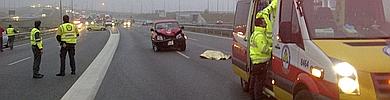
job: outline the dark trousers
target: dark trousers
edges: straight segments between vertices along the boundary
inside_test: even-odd
[[[13,49],[13,45],[15,38],[15,36],[8,36],[8,43],[7,43],[9,48],[12,50]]]
[[[61,47],[60,54],[61,63],[60,70],[60,74],[64,74],[65,72],[65,63],[67,53],[69,55],[70,63],[71,71],[74,72],[75,72],[76,68],[75,63],[75,57],[74,59],[75,53],[75,44],[66,44],[66,47]]]
[[[33,73],[34,75],[38,75],[39,73],[41,61],[41,58],[42,54],[39,50],[38,46],[34,45],[33,44],[32,49],[34,57],[33,68]]]
[[[263,93],[265,85],[266,85],[267,71],[268,68],[267,63],[262,63],[260,64],[255,64],[251,66],[253,66],[252,69],[253,67],[251,74],[255,77],[251,78],[255,81],[253,81],[253,85],[254,91],[253,90],[254,98],[256,100],[260,100],[265,98],[265,95]]]
[[[3,41],[3,37],[0,36],[0,45],[1,43],[0,47],[0,51],[3,52],[3,44],[4,46]]]

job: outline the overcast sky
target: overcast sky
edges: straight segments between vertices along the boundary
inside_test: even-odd
[[[183,11],[202,11],[208,8],[208,1],[209,1],[209,6],[211,11],[233,11],[235,8],[235,4],[238,0],[78,0],[74,0],[74,4],[75,8],[80,9],[86,9],[105,10],[123,12],[135,12],[137,13],[142,11],[145,12],[151,12],[154,10],[162,10],[166,9],[168,11],[178,11],[179,9]],[[7,8],[11,8],[30,5],[35,4],[41,4],[48,5],[46,4],[54,5],[58,5],[60,0],[0,0],[1,9]],[[71,6],[71,0],[62,0],[64,5]],[[164,1],[166,2],[164,7]],[[179,7],[179,1],[181,2]],[[104,3],[104,5],[101,4]]]

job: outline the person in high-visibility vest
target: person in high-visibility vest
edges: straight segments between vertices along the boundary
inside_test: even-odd
[[[33,53],[34,57],[33,66],[33,78],[42,78],[45,76],[39,73],[41,60],[41,57],[43,53],[43,46],[42,33],[41,34],[40,29],[41,21],[35,21],[35,27],[31,29],[30,37],[32,48]]]
[[[70,61],[71,73],[71,75],[75,75],[76,74],[75,57],[74,59],[75,53],[75,46],[77,42],[77,37],[79,36],[79,32],[75,24],[70,23],[70,19],[68,15],[64,15],[63,18],[64,23],[58,27],[58,33],[56,37],[61,46],[60,55],[61,60],[60,73],[56,74],[56,76],[65,76],[65,62],[67,53],[68,53]]]
[[[254,80],[255,81],[250,81],[250,88],[253,89],[254,99],[257,100],[266,98],[266,97],[263,93],[264,87],[266,83],[267,72],[268,68],[267,68],[270,63],[269,61],[271,57],[272,53],[272,27],[277,5],[277,0],[272,0],[272,2],[266,7],[262,10],[257,13],[256,16],[256,23],[254,31],[251,36],[250,41],[250,56],[252,68],[252,70],[251,74],[255,77],[250,78]],[[272,19],[269,17],[272,16]]]
[[[6,30],[6,33],[8,37],[8,43],[7,41],[8,47],[11,49],[9,50],[13,50],[13,45],[15,37],[16,34],[14,34],[18,32],[14,29],[16,28],[13,28],[12,24],[11,26],[10,24]]]
[[[270,48],[272,43],[269,43],[266,33],[266,24],[268,19],[264,16],[265,17],[257,18],[255,23],[256,23],[254,32],[251,34],[250,41],[250,48],[249,46],[250,52],[250,56],[252,69],[251,73],[253,77],[250,78],[255,81],[250,81],[250,87],[254,95],[255,100],[264,99],[265,95],[261,92],[263,92],[263,87],[265,86],[265,82],[267,70],[267,66],[271,57],[271,54],[272,48]]]

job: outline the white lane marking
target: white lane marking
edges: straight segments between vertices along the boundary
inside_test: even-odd
[[[31,43],[27,43],[23,44],[14,46],[14,48],[16,48],[24,46],[29,44]]]
[[[23,43],[25,44],[15,45],[14,48],[22,47],[30,44],[31,43]],[[55,38],[53,37],[51,38],[42,39],[45,41],[49,39]],[[9,48],[4,48],[7,49],[11,49]]]
[[[182,52],[177,51],[175,52],[182,56],[188,59],[190,58],[190,57],[182,53]]]
[[[214,50],[218,50],[217,48],[211,47],[206,45],[198,44],[200,43],[190,42],[202,48]],[[220,51],[224,52],[225,53],[231,54],[232,53],[225,50],[219,50]]]
[[[200,41],[197,39],[191,38],[187,38],[190,40],[196,41]]]
[[[98,55],[93,61],[79,78],[66,93],[61,99],[62,100],[94,100],[100,86],[104,78],[108,68],[110,65],[119,43],[120,35],[119,31],[116,31],[119,33],[114,35],[110,29],[110,35],[109,39],[102,50],[101,51]]]
[[[9,64],[7,65],[11,66],[15,64],[19,63],[26,60],[30,59],[32,57],[28,57],[20,60],[18,60]]]
[[[211,35],[203,33],[199,33],[186,31],[186,33],[194,34],[199,35],[207,36],[212,37],[223,39],[233,40],[231,39],[233,38],[219,36]]]

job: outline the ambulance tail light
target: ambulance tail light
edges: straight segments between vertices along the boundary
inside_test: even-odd
[[[360,93],[358,78],[356,69],[350,64],[346,62],[341,62],[343,63],[339,63],[334,66],[334,69],[337,74],[338,78],[338,86],[342,93],[346,94],[359,95]]]

